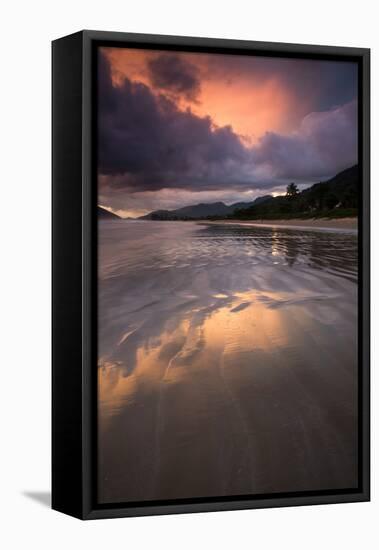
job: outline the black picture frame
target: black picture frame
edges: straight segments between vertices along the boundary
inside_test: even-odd
[[[52,508],[81,519],[89,519],[288,506],[366,501],[370,499],[370,169],[370,49],[290,44],[93,31],[82,31],[54,41],[52,45],[52,117],[53,240],[52,389]],[[96,110],[96,84],[95,50],[101,45],[188,51],[229,53],[356,61],[359,66],[359,165],[361,173],[362,189],[359,213],[359,477],[359,488],[355,490],[325,491],[171,501],[140,502],[123,505],[98,505],[96,501],[96,403],[97,369],[96,339],[97,329],[96,301],[97,297],[96,268],[97,263]]]

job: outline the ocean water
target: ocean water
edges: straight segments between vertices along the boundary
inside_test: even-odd
[[[349,488],[357,487],[357,274],[358,258],[356,231],[332,231],[197,224],[190,222],[121,221],[99,221],[98,428],[98,498],[102,503]]]

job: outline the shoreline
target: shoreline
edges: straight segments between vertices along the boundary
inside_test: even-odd
[[[254,226],[270,227],[279,226],[291,229],[314,229],[327,230],[329,229],[347,231],[358,231],[358,220],[355,216],[354,218],[336,218],[332,219],[322,218],[302,219],[298,218],[294,219],[286,219],[270,220],[266,219],[254,220],[230,220],[200,221],[197,223],[204,225],[225,225]]]

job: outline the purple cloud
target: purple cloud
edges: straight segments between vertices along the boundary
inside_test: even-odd
[[[309,113],[302,121],[299,131],[289,136],[269,132],[264,135],[259,144],[253,151],[254,160],[258,164],[264,164],[268,166],[273,176],[284,178],[320,178],[332,175],[357,162],[358,156],[357,101],[353,101],[329,111]]]
[[[202,186],[208,188],[230,184],[232,179],[237,182],[241,171],[239,167],[245,165],[248,159],[248,151],[229,125],[215,128],[210,117],[199,117],[189,110],[181,111],[174,102],[162,95],[157,97],[148,86],[125,78],[120,87],[112,86],[108,61],[100,56],[99,73],[99,173],[117,176],[119,184],[138,190],[159,189],[166,187]]]
[[[200,80],[197,67],[180,57],[172,54],[162,54],[148,61],[148,69],[151,82],[155,87],[178,96],[182,96],[191,101],[196,101],[200,91]]]
[[[327,110],[310,113],[303,118],[297,132],[290,135],[283,135],[267,132],[256,146],[248,148],[230,126],[216,127],[210,117],[200,117],[188,109],[184,111],[179,108],[176,102],[164,95],[157,95],[147,85],[125,78],[121,86],[112,85],[109,63],[105,56],[99,55],[98,152],[98,170],[106,189],[123,189],[129,193],[170,189],[184,189],[195,192],[233,189],[241,193],[261,189],[269,189],[295,179],[299,183],[309,183],[329,177],[357,162],[357,105],[355,100]],[[188,90],[192,95],[197,90],[198,82],[193,74],[193,81],[187,65],[171,61],[175,56],[166,55],[155,58],[159,65],[153,67],[154,78],[158,78],[163,86],[172,91]]]

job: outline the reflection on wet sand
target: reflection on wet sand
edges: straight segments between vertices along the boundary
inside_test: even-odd
[[[355,233],[307,232],[279,228],[204,227],[190,223],[160,222],[115,222],[100,222],[99,305],[99,501],[112,502],[344,488],[357,486],[357,284],[357,241]]]

